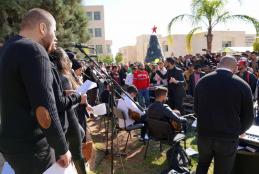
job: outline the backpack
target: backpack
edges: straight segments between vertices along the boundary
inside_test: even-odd
[[[167,151],[166,155],[167,159],[167,165],[165,169],[163,170],[161,174],[190,174],[190,172],[188,168],[190,165],[191,161],[189,157],[179,143],[177,143]]]

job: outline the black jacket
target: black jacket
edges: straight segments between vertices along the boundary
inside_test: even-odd
[[[256,87],[257,81],[257,80],[256,76],[248,71],[246,71],[241,75],[239,76],[248,83],[251,89],[253,94],[255,94]]]
[[[184,97],[186,95],[184,87],[185,83],[183,72],[181,69],[175,66],[173,69],[168,69],[166,74],[163,75],[160,71],[157,71],[157,74],[163,79],[167,79],[168,83],[168,96],[171,97],[171,96],[178,97]],[[178,81],[180,81],[176,84],[172,83],[169,83],[169,82],[172,76],[174,78]]]
[[[162,102],[155,101],[154,103],[149,106],[147,113],[147,117],[150,118],[163,121],[171,122],[172,121],[181,122],[186,119],[184,119],[176,115],[168,105],[166,104],[160,103]]]
[[[251,125],[254,117],[253,112],[253,108],[252,95],[251,90],[247,83],[237,76],[226,70],[218,70],[207,75],[200,80],[196,86],[195,91],[195,96],[194,109],[198,119],[198,135],[208,137],[233,138],[237,138],[241,134],[245,132]]]
[[[57,67],[55,63],[55,58],[50,55],[50,60],[52,61],[51,66],[52,67],[51,70],[53,77],[53,81],[52,85],[58,111],[58,112],[62,127],[65,133],[66,133],[67,129],[69,125],[67,115],[67,111],[71,109],[72,106],[80,103],[81,101],[81,96],[78,94],[73,94],[69,96],[65,96],[65,94],[60,77]]]
[[[83,159],[81,148],[82,148],[82,139],[81,135],[79,122],[76,115],[75,110],[72,108],[66,111],[67,117],[68,123],[69,121],[68,129],[66,135],[67,140],[69,143],[69,149],[71,152],[73,160],[76,160]],[[68,78],[61,74],[60,75],[60,79],[64,90],[72,90],[72,86]]]
[[[191,75],[189,79],[189,83],[188,81],[189,89],[188,87],[190,95],[193,96],[195,87],[196,86],[195,83],[195,78],[194,73],[192,74]],[[206,75],[205,74],[205,73],[201,72],[200,74],[200,78],[201,78]]]
[[[11,154],[24,153],[32,153],[38,148],[42,148],[48,144],[53,147],[57,155],[62,155],[66,153],[68,149],[65,137],[60,122],[56,105],[52,86],[53,84],[53,76],[51,72],[51,63],[45,49],[39,44],[29,39],[18,36],[13,36],[5,45],[0,56],[0,113],[1,117],[0,134],[0,151]],[[43,115],[46,116],[48,111],[51,122],[47,122],[51,124],[41,124],[43,127],[39,124],[43,118],[40,113],[38,116],[38,121],[36,117],[36,109],[45,107],[46,111]]]

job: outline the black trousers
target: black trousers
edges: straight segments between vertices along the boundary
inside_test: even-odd
[[[168,94],[168,104],[171,108],[172,109],[176,109],[180,111],[182,115],[183,113],[184,115],[183,100],[184,97],[183,96],[179,96],[173,95]]]
[[[202,137],[199,136],[197,142],[199,154],[199,160],[196,172],[196,174],[207,174],[209,166],[210,166],[212,159],[214,159],[214,174],[230,174],[234,165],[237,149],[238,143],[238,139],[215,138]]]
[[[78,160],[83,159],[82,150],[82,141],[84,137],[84,135],[82,136],[81,128],[82,129],[76,116],[74,110],[70,110],[66,113],[68,113],[68,117],[69,125],[67,133],[66,132],[66,137],[69,144],[69,149],[71,152],[73,161],[74,160]]]
[[[53,148],[52,150],[49,146],[41,149],[39,149],[33,153],[29,154],[25,153],[26,154],[3,154],[6,160],[11,166],[14,169],[15,173],[16,174],[41,174],[47,170],[50,166],[56,162],[55,158],[55,154]]]
[[[147,114],[145,114],[141,116],[139,121],[137,121],[133,124],[142,124],[140,123],[144,124],[144,127],[141,128],[141,137],[144,138],[147,131],[147,124],[146,117],[147,119]]]

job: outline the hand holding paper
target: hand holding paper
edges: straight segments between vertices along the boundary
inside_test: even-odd
[[[86,81],[75,91],[80,94],[84,94],[89,90],[94,88],[98,86],[97,85],[96,83],[89,80]]]

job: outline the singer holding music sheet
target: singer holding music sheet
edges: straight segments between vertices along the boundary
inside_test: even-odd
[[[251,126],[254,117],[253,112],[252,92],[248,84],[239,77],[234,74],[237,68],[237,60],[233,57],[223,57],[220,62],[217,70],[200,79],[195,89],[194,108],[198,123],[198,140],[197,142],[199,154],[199,160],[196,172],[196,174],[207,174],[212,159],[214,159],[214,174],[230,174],[234,164],[238,143],[238,137],[242,134]]]

